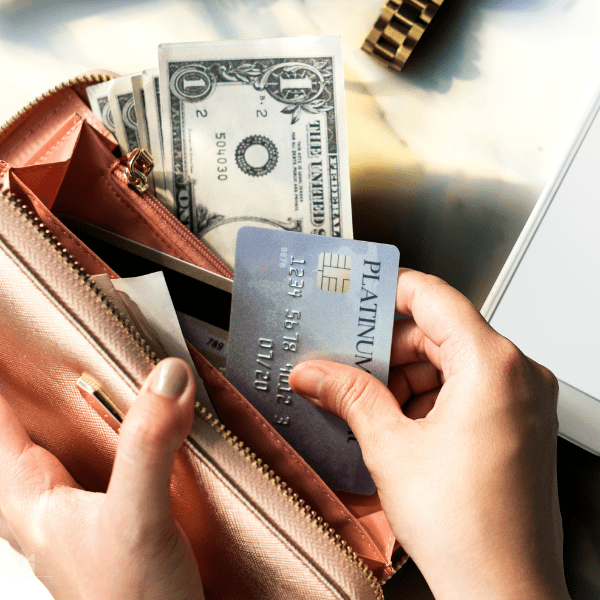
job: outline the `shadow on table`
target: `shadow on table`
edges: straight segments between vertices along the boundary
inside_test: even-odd
[[[587,600],[600,597],[600,457],[590,453],[563,439],[558,440],[558,476],[560,507],[563,521],[564,539],[564,559],[567,584],[572,600]]]
[[[346,95],[354,238],[396,245],[401,253],[400,264],[439,276],[468,296],[477,306],[482,305],[524,225],[540,191],[511,182],[462,171],[441,172],[425,166],[420,158],[390,127],[380,107],[354,73],[346,69]]]
[[[363,172],[352,180],[353,198],[354,234],[356,238],[396,245],[401,253],[400,265],[437,275],[458,289],[480,307],[483,303],[522,229],[537,198],[537,192],[526,187],[491,179],[471,178],[465,173],[443,174],[422,173],[415,178],[414,167],[407,170],[399,165],[388,173]]]
[[[422,575],[413,561],[409,559],[405,565],[383,585],[384,596],[385,600],[434,600],[434,597]]]

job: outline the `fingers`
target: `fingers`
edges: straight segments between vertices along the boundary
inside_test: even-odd
[[[195,383],[189,366],[181,359],[169,358],[161,362],[153,371],[144,384],[136,400],[123,421],[115,463],[105,501],[105,509],[113,520],[128,526],[133,523],[140,523],[142,527],[150,527],[172,519],[169,487],[176,453],[188,434],[192,424]]]
[[[400,406],[403,406],[409,399],[439,388],[443,385],[440,371],[431,362],[421,361],[407,364],[396,368],[391,371],[388,383],[388,387],[397,400]]]
[[[413,420],[418,419],[425,418],[435,405],[440,390],[438,389],[431,390],[413,398],[404,408],[404,413],[408,418]]]
[[[397,400],[386,386],[369,374],[357,368],[326,361],[312,360],[298,364],[290,374],[289,382],[294,392],[310,400],[318,406],[347,421],[363,450],[381,446],[383,439],[382,432],[395,427],[405,419]]]
[[[456,290],[438,278],[417,271],[401,268],[399,274],[396,301],[396,310],[401,313],[411,315],[421,331],[428,340],[439,347],[452,337],[469,337],[491,330],[481,315],[469,300]],[[432,346],[422,345],[422,350],[427,351]]]
[[[19,418],[15,412],[5,399],[0,396],[0,482],[4,484],[6,469],[11,468],[18,462],[26,451],[34,445],[29,437]],[[5,486],[0,484],[0,490],[4,490]]]
[[[441,367],[440,348],[427,338],[423,332],[411,317],[403,319],[398,319],[394,322],[390,361],[392,367],[409,363],[427,361],[431,361],[439,370]]]
[[[57,458],[41,447],[33,443],[15,411],[0,394],[0,514],[21,545],[28,545],[30,531],[41,525],[37,519],[40,498],[47,492],[58,486],[79,487]]]

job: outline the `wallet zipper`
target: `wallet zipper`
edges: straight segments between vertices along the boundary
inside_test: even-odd
[[[384,600],[383,591],[381,585],[371,570],[343,539],[291,488],[265,463],[208,410],[197,402],[195,406],[196,414],[205,420],[211,427],[219,432],[224,441],[241,454],[251,466],[259,471],[294,507],[310,524],[330,541],[365,578],[375,594],[376,600]],[[112,302],[97,285],[91,276],[68,251],[25,203],[7,190],[0,190],[1,197],[15,210],[15,214],[27,221],[46,242],[51,250],[70,267],[74,277],[79,280],[86,292],[92,294],[98,299],[100,307],[110,313],[131,342],[151,365],[157,365],[160,359],[126,316],[116,309]],[[159,208],[166,212],[171,218],[176,219],[161,204]]]
[[[40,236],[56,254],[60,259],[67,263],[76,279],[83,285],[85,290],[96,297],[103,309],[108,310],[118,323],[120,327],[146,360],[152,365],[156,365],[160,360],[147,342],[139,333],[131,321],[116,308],[108,297],[96,283],[92,277],[68,251],[57,238],[35,214],[28,205],[7,190],[0,190],[1,197],[14,209],[16,214],[28,222],[30,226],[36,230]]]

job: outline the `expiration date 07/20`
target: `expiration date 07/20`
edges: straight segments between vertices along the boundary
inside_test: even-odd
[[[294,365],[290,362],[286,362],[282,367],[275,369],[273,364],[276,344],[272,338],[259,338],[256,359],[257,368],[254,373],[254,386],[257,390],[268,393],[272,391],[276,394],[275,398],[278,412],[274,416],[274,423],[282,425],[290,425],[290,416],[281,413],[292,404],[292,391],[289,385],[289,376]],[[301,317],[300,311],[290,309],[286,309],[283,323],[286,333],[281,335],[281,350],[286,353],[297,353],[299,340],[299,333],[298,329]]]

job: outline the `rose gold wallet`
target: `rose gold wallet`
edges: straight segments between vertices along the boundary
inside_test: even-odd
[[[33,440],[57,456],[79,484],[90,491],[106,490],[118,439],[113,413],[124,414],[158,358],[134,328],[117,312],[95,284],[94,276],[105,272],[116,279],[120,265],[107,265],[61,223],[62,215],[85,221],[231,278],[233,274],[152,195],[129,188],[126,173],[128,157],[114,158],[115,140],[88,108],[85,87],[110,78],[103,71],[62,84],[28,106],[0,130],[0,335],[0,394],[14,407]],[[376,496],[334,493],[228,381],[190,345],[192,357],[221,418],[227,427],[198,405],[192,431],[177,457],[172,482],[172,499],[176,517],[189,538],[198,562],[207,599],[383,599],[381,585],[407,558],[394,538]]]

